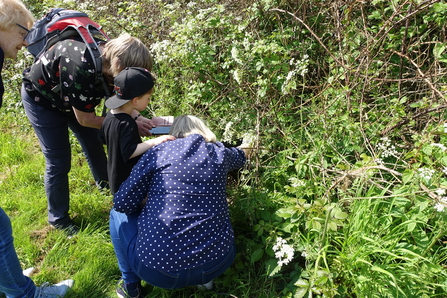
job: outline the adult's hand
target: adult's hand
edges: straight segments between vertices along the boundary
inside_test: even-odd
[[[79,124],[83,126],[95,128],[100,129],[102,124],[104,120],[104,117],[98,116],[93,112],[89,112],[91,113],[81,111],[75,108],[73,108],[74,113],[77,120]]]
[[[150,130],[155,127],[155,126],[150,119],[148,119],[142,116],[141,116],[137,118],[138,132],[142,137],[147,137],[152,135],[150,131],[148,130]]]

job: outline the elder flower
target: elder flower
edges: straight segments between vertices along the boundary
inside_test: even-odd
[[[277,258],[278,262],[278,266],[286,265],[287,264],[293,259],[294,251],[293,247],[287,244],[285,240],[278,236],[276,244],[272,247],[275,252],[275,257]]]

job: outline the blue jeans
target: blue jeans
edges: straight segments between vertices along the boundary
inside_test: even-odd
[[[140,260],[136,252],[136,241],[138,233],[137,223],[139,214],[126,214],[118,212],[112,209],[110,213],[110,233],[118,261],[118,265],[125,283],[137,282],[143,280],[154,286],[166,289],[174,289],[188,286],[204,284],[214,279],[228,269],[235,259],[236,251],[235,246],[224,256],[218,259],[214,259],[200,266],[175,272],[166,272],[152,269],[144,265]]]
[[[99,138],[99,130],[94,128],[85,127],[80,125],[75,118],[69,117],[57,110],[46,109],[35,103],[33,99],[28,95],[22,85],[22,101],[28,118],[32,125],[39,140],[41,149],[45,157],[46,163],[46,168],[44,178],[45,187],[48,203],[48,221],[52,224],[65,224],[70,222],[69,212],[69,191],[68,174],[71,168],[71,148],[69,140],[68,128],[70,128],[78,140],[82,148],[95,181],[98,186],[103,187],[107,185],[108,178],[107,173],[107,160],[103,145]]]
[[[22,298],[27,297],[31,298],[34,297],[36,287],[34,283],[30,278],[23,275],[21,266],[19,261],[13,244],[12,229],[10,220],[2,208],[0,208],[0,293],[5,293],[7,298]]]

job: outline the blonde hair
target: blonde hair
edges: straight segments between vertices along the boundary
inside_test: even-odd
[[[26,7],[22,1],[18,0],[0,0],[0,30],[5,31],[9,31],[13,28],[15,28],[17,23],[21,25],[26,25],[27,28],[31,28],[34,22],[34,18],[30,11]]]
[[[107,42],[105,45],[102,56],[105,61],[105,65],[109,65],[111,74],[115,77],[126,67],[140,67],[145,68],[150,71],[152,71],[152,57],[148,49],[138,38],[132,37],[127,33]]]
[[[174,121],[171,127],[169,134],[177,138],[183,138],[193,134],[199,134],[203,136],[206,142],[210,142],[215,143],[216,141],[216,136],[206,125],[200,118],[190,115],[180,115],[182,116],[175,117]]]

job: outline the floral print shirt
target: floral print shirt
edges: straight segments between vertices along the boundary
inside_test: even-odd
[[[105,91],[102,82],[95,72],[94,63],[86,44],[80,39],[69,39],[58,42],[53,46],[37,61],[29,68],[24,71],[23,78],[25,89],[31,97],[38,104],[51,109],[57,109],[69,115],[74,116],[72,107],[84,112],[94,112],[95,108],[105,96]]]

